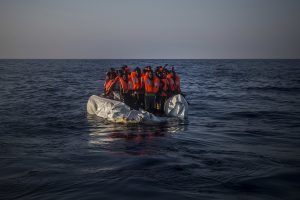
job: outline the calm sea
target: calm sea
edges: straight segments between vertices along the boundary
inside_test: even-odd
[[[275,199],[300,199],[300,60],[0,60],[0,199],[123,199],[133,200],[148,199]],[[125,64],[130,66],[161,65],[166,63],[174,66],[182,78],[182,88],[190,104],[189,120],[183,121],[173,120],[167,124],[155,125],[127,125],[113,124],[94,116],[86,115],[86,104],[90,95],[102,93],[105,70]]]

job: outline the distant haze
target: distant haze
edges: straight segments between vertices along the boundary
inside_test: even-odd
[[[100,58],[226,58],[300,58],[300,1],[296,0],[0,0],[0,58]]]

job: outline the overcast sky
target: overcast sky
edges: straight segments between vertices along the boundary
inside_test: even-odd
[[[0,0],[0,58],[128,58],[300,58],[300,0],[294,0]]]

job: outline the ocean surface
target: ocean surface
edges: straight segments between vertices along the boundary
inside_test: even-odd
[[[0,60],[0,200],[16,199],[29,200],[52,199],[120,199],[124,200],[157,199],[252,199],[256,200],[265,199],[300,199],[300,60]],[[190,104],[188,120],[182,121],[175,119],[166,124],[154,125],[132,125],[112,124],[100,118],[88,115],[86,111],[86,104],[89,96],[102,93],[106,69],[126,64],[130,66],[161,65],[165,64],[174,65],[182,80],[182,88]]]

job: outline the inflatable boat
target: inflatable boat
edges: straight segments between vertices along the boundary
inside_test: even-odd
[[[123,102],[111,99],[101,96],[92,95],[89,99],[87,103],[87,110],[88,114],[95,115],[99,117],[103,118],[111,122],[120,123],[155,123],[166,122],[168,117],[175,117],[181,119],[186,119],[188,116],[188,103],[182,95],[178,94],[171,97],[165,102],[164,107],[164,117],[158,116],[141,109],[137,110],[131,108]]]

